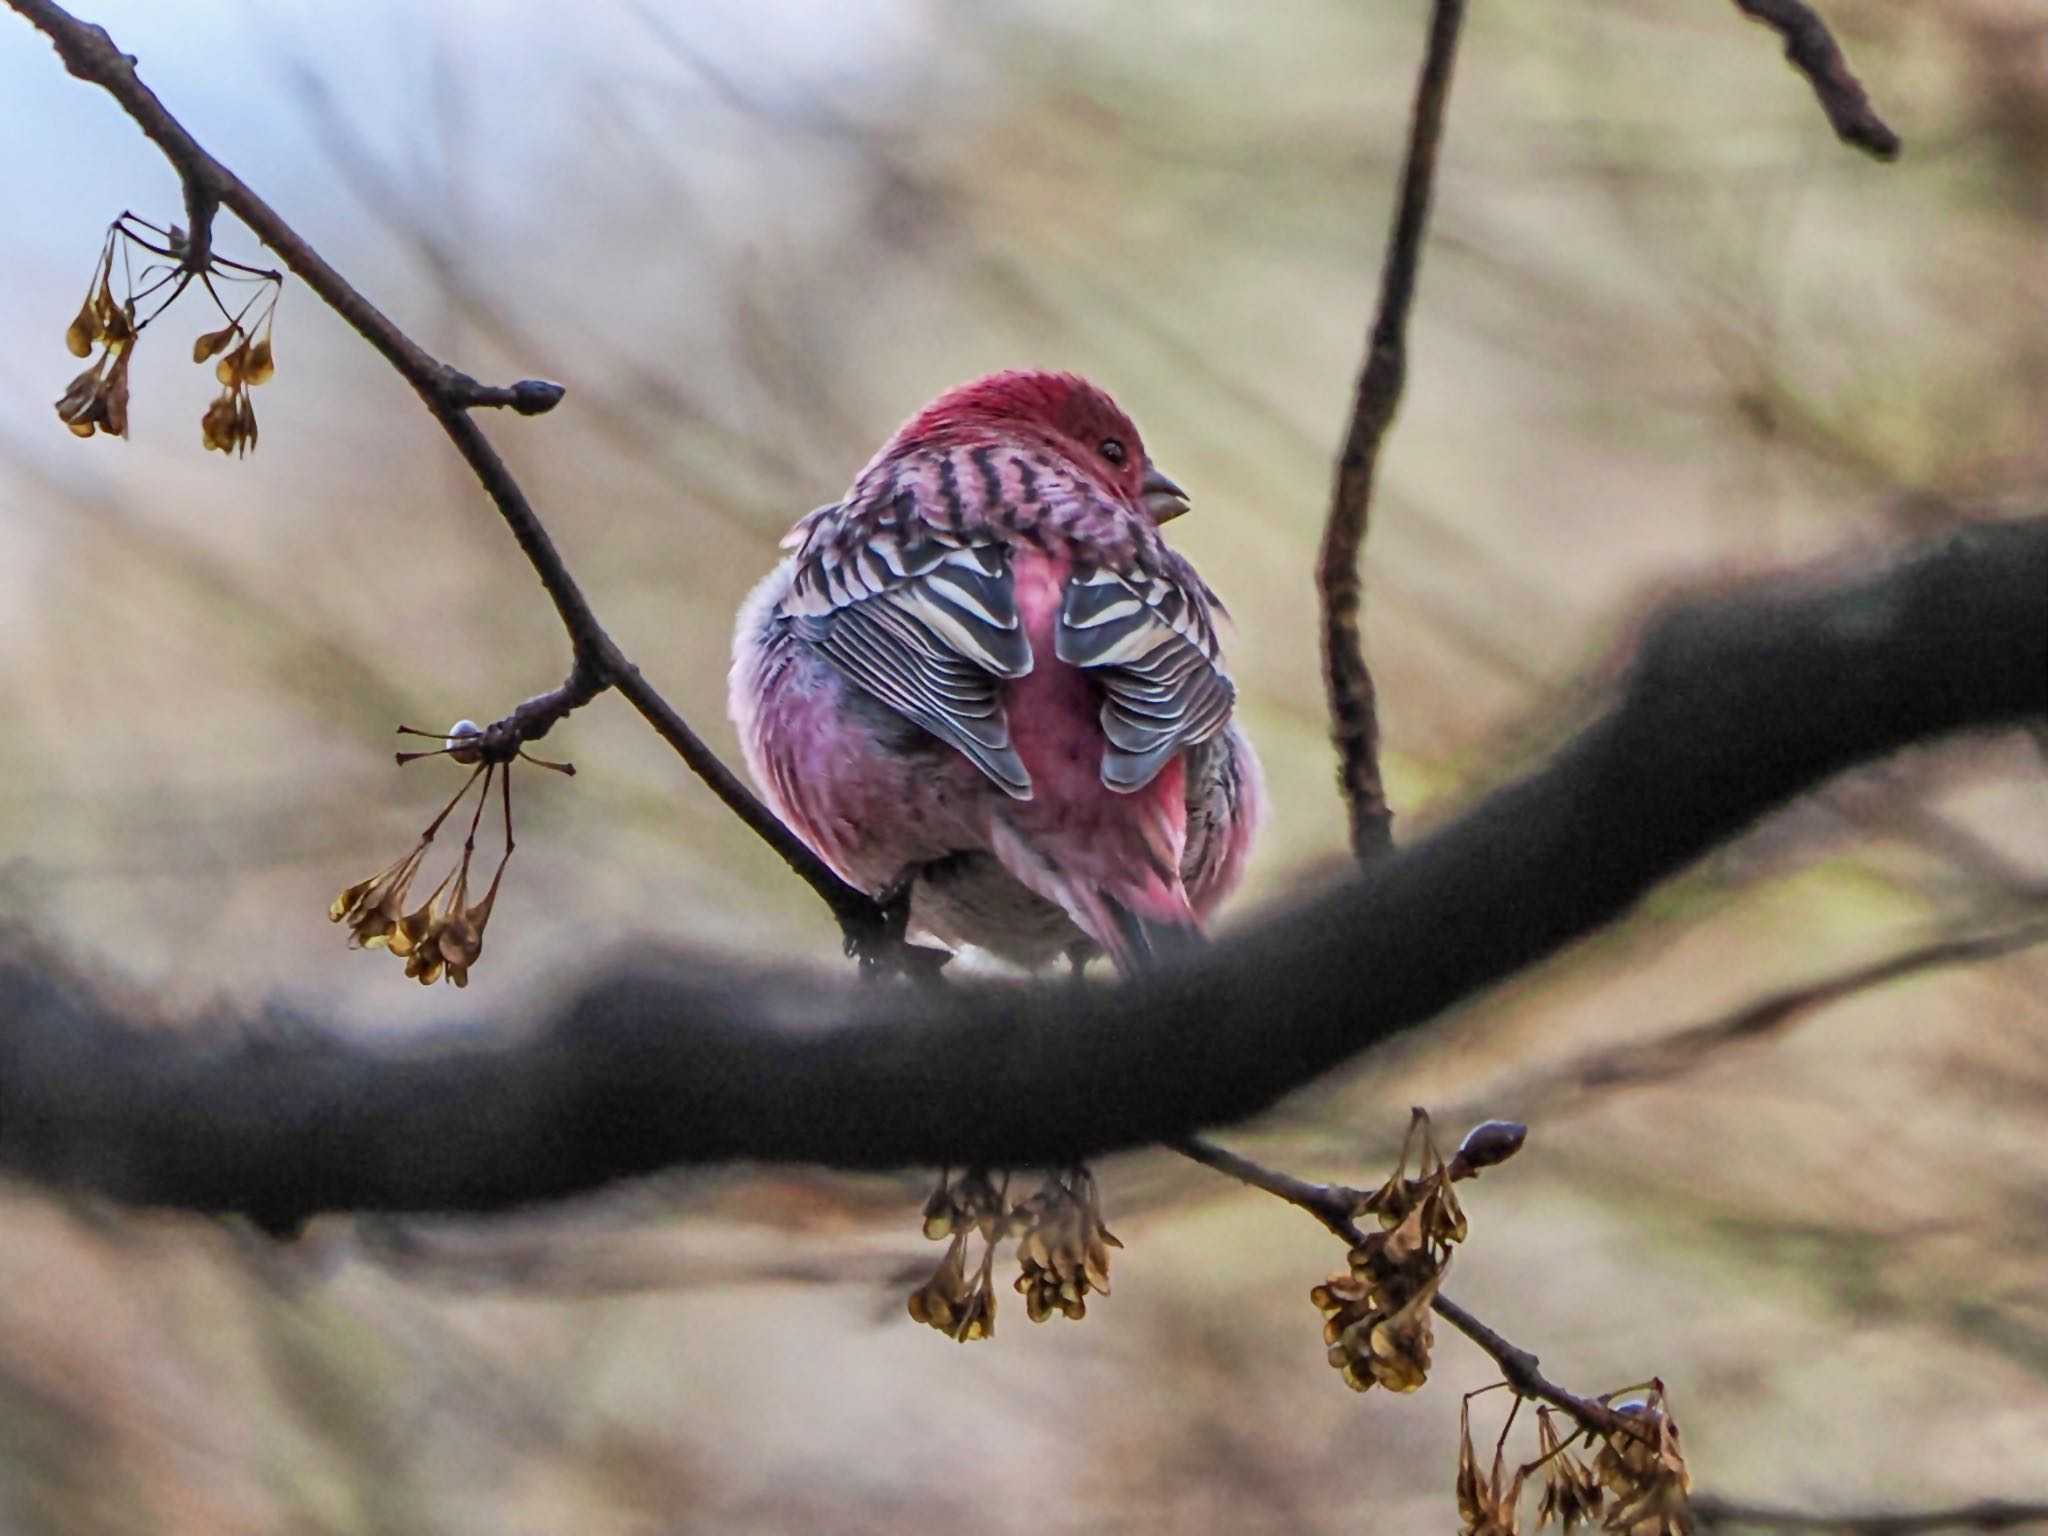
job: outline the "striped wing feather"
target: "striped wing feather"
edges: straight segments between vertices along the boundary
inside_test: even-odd
[[[869,540],[852,557],[801,564],[783,609],[800,635],[866,692],[971,759],[995,784],[1020,800],[1032,794],[1029,775],[1015,750],[998,692],[1001,681],[1029,673],[1033,658],[1016,609],[1007,549],[996,541],[962,546],[927,536],[908,546],[885,534]]]
[[[1059,659],[1094,671],[1105,691],[1101,719],[1107,742],[1101,771],[1105,785],[1125,794],[1143,788],[1182,750],[1213,737],[1227,722],[1234,704],[1235,689],[1221,668],[1210,608],[1214,599],[1191,571],[1182,565],[1155,575],[1139,571],[1127,576],[1102,568],[1071,577],[1064,596],[1055,644]]]

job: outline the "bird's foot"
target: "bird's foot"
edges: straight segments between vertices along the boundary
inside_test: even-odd
[[[863,979],[878,980],[897,973],[926,984],[942,981],[941,972],[953,957],[949,950],[909,943],[906,936],[911,908],[911,882],[907,879],[858,911],[840,913],[845,953],[857,963]]]
[[[1085,983],[1087,964],[1102,953],[1101,949],[1093,940],[1083,938],[1068,946],[1063,955],[1069,966],[1069,981],[1077,986]]]

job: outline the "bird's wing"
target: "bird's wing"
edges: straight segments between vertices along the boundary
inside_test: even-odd
[[[1124,794],[1142,789],[1179,751],[1213,737],[1230,719],[1236,689],[1223,670],[1214,619],[1218,601],[1187,562],[1161,548],[1158,558],[1139,562],[1120,572],[1105,565],[1073,574],[1066,585],[1055,638],[1059,659],[1094,672],[1104,690],[1101,720],[1107,741],[1101,772],[1105,785]]]
[[[819,539],[802,551],[781,612],[798,634],[861,689],[966,756],[999,787],[1020,800],[1031,797],[1031,779],[1015,749],[998,691],[1001,682],[1031,671],[1031,646],[1019,620],[1006,545],[993,538],[961,539],[907,519],[904,524],[878,528],[851,542]]]

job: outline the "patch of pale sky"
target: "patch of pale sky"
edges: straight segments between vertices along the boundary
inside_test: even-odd
[[[920,0],[737,0],[560,5],[534,0],[348,0],[99,0],[90,14],[141,61],[142,76],[210,148],[279,200],[335,197],[332,178],[312,173],[319,162],[292,93],[295,65],[311,69],[332,91],[368,147],[395,162],[432,130],[433,91],[444,71],[475,91],[476,151],[504,164],[528,164],[573,128],[581,89],[613,72],[684,96],[707,88],[658,41],[662,30],[681,37],[728,79],[770,106],[822,91],[855,92],[888,76],[928,40],[934,17]],[[45,42],[23,23],[0,28],[0,147],[12,206],[40,210],[5,234],[14,261],[71,248],[72,223],[103,224],[106,180],[129,186],[136,205],[164,188],[161,164],[120,114],[57,67]]]
[[[879,92],[930,43],[936,14],[924,0],[614,0],[568,6],[535,0],[94,0],[86,14],[138,59],[143,79],[193,133],[317,242],[336,219],[360,217],[354,195],[330,166],[297,93],[302,70],[318,78],[364,148],[405,185],[440,152],[435,93],[451,82],[459,92],[467,211],[488,223],[529,217],[535,167],[557,165],[576,140],[591,90],[615,81],[681,100],[713,92],[709,78],[663,39],[678,39],[728,82],[771,110],[824,93],[839,99]],[[11,421],[40,423],[73,367],[57,339],[65,317],[50,310],[50,294],[82,289],[106,222],[125,207],[163,224],[181,217],[180,191],[160,155],[108,98],[67,74],[42,36],[16,17],[0,17],[0,203],[16,215],[0,224],[0,261],[13,280],[0,288],[0,408]],[[0,614],[21,612],[44,539],[25,480],[0,463]]]

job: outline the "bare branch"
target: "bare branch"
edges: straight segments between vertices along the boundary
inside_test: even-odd
[[[1824,21],[1804,0],[1733,0],[1743,14],[1778,33],[1784,42],[1786,60],[1809,82],[1838,138],[1882,161],[1896,160],[1903,146],[1897,133],[1880,117]]]
[[[530,501],[469,411],[478,407],[507,407],[525,415],[545,413],[562,398],[562,386],[535,380],[490,387],[430,355],[355,288],[243,181],[204,149],[139,78],[134,58],[122,52],[103,28],[80,20],[49,0],[6,0],[10,6],[50,37],[71,74],[105,89],[162,151],[180,178],[194,228],[187,233],[187,265],[198,271],[211,247],[211,222],[216,208],[229,208],[312,291],[372,346],[412,386],[485,490],[547,591],[572,646],[572,667],[566,682],[495,723],[488,733],[513,744],[538,738],[565,716],[615,686],[726,805],[825,901],[840,922],[850,947],[874,958],[893,932],[889,916],[865,894],[846,884],[780,822],[721,761],[645,678],[605,631]]]
[[[1566,1413],[1582,1428],[1601,1434],[1635,1435],[1638,1431],[1619,1413],[1602,1400],[1573,1393],[1542,1374],[1537,1355],[1513,1343],[1440,1291],[1433,1300],[1433,1310],[1494,1360],[1504,1380],[1520,1395],[1544,1402]]]
[[[1366,1192],[1346,1186],[1316,1183],[1267,1167],[1200,1137],[1189,1136],[1167,1142],[1169,1149],[1249,1186],[1271,1194],[1307,1212],[1334,1234],[1354,1247],[1363,1241],[1364,1233],[1356,1226],[1355,1215]]]
[[[530,1029],[414,1031],[401,1052],[287,1022],[191,1032],[132,1026],[30,953],[0,967],[0,1167],[141,1203],[248,1212],[274,1225],[326,1209],[488,1210],[557,1198],[669,1166],[753,1157],[847,1168],[1064,1163],[1236,1121],[1613,921],[1655,884],[1824,776],[1914,741],[2048,715],[2048,518],[1970,529],[1873,578],[1790,586],[1674,608],[1651,627],[1613,705],[1534,772],[1367,871],[1156,974],[1123,986],[860,987],[680,960],[590,983]]]
[[[2035,1525],[2048,1525],[2048,1501],[2020,1502],[1985,1500],[1946,1508],[1912,1512],[1875,1511],[1829,1514],[1752,1505],[1708,1496],[1696,1496],[1691,1509],[1703,1528],[1742,1527],[1764,1530],[1828,1532],[1844,1536],[1915,1536],[1944,1531],[2005,1531]]]
[[[1367,1236],[1354,1219],[1365,1192],[1343,1186],[1319,1184],[1267,1167],[1197,1136],[1169,1142],[1172,1149],[1215,1170],[1294,1205],[1308,1213],[1353,1249],[1362,1245]],[[1574,1394],[1541,1374],[1538,1357],[1507,1339],[1439,1290],[1432,1301],[1432,1309],[1495,1360],[1505,1380],[1521,1394],[1547,1403],[1570,1415],[1580,1427],[1600,1433],[1630,1432],[1619,1414],[1603,1401]]]
[[[1382,271],[1379,299],[1345,441],[1338,459],[1332,501],[1319,555],[1317,581],[1322,608],[1322,646],[1326,692],[1339,759],[1338,782],[1347,805],[1353,851],[1361,860],[1379,856],[1391,847],[1391,820],[1380,769],[1376,693],[1363,650],[1361,557],[1368,526],[1376,466],[1382,441],[1398,409],[1406,375],[1406,332],[1426,232],[1436,161],[1464,8],[1463,0],[1435,0],[1427,49],[1417,85],[1393,228]]]

